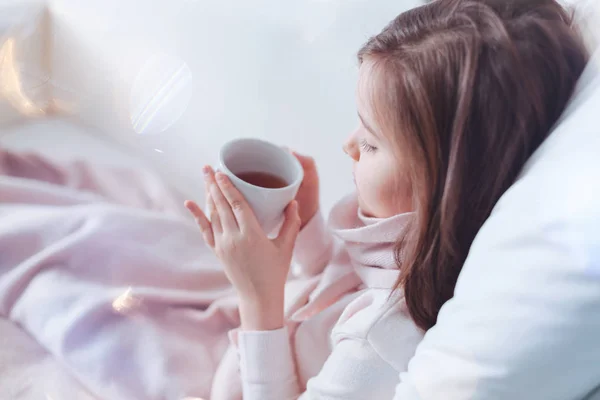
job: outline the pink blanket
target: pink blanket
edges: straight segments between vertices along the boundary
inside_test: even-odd
[[[91,168],[84,163],[58,165],[38,156],[14,154],[0,149],[0,316],[19,325],[51,354],[94,396],[109,400],[208,398],[213,375],[228,345],[227,332],[238,325],[235,297],[228,282],[212,252],[203,247],[198,230],[183,208],[181,198],[152,175],[134,171]]]
[[[19,325],[73,375],[91,395],[104,400],[180,400],[187,399],[240,400],[241,390],[237,353],[229,343],[228,332],[239,325],[236,298],[217,259],[201,240],[199,230],[183,208],[183,199],[153,176],[138,171],[102,169],[80,162],[60,166],[38,156],[9,153],[0,149],[0,316]],[[296,243],[295,260],[300,270],[286,284],[286,317],[300,386],[304,388],[310,378],[318,374],[331,351],[330,332],[348,305],[365,291],[379,289],[389,290],[398,274],[393,251],[396,239],[406,225],[406,214],[379,221],[361,216],[355,196],[351,195],[339,202],[331,213],[329,227],[316,217],[301,232]]]
[[[12,322],[0,317],[0,399],[13,400],[47,400],[52,399],[101,400],[90,395],[84,387],[80,384],[44,349],[29,335]]]

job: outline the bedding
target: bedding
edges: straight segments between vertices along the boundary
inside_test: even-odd
[[[62,399],[85,400],[97,400],[80,382],[75,379],[65,366],[16,323],[5,318],[0,318],[0,399],[21,400],[55,400]],[[0,148],[44,154],[62,162],[82,158],[108,166],[126,168],[150,168],[147,161],[133,151],[110,141],[102,140],[102,135],[95,135],[75,121],[61,119],[25,121],[4,127],[0,132]]]
[[[102,399],[181,399],[185,397],[207,397],[214,372],[229,341],[225,333],[239,324],[235,302],[230,285],[212,252],[202,245],[197,227],[184,209],[182,196],[154,175],[143,170],[117,166],[94,166],[81,160],[57,162],[33,153],[20,153],[0,149],[0,317],[19,326],[53,356],[48,357],[29,352],[30,362],[15,366],[15,374],[29,375],[27,368],[43,368],[44,360],[59,364],[90,393]],[[17,381],[14,386],[2,388],[7,393],[13,393],[21,384]]]
[[[51,400],[67,399],[80,400],[99,400],[86,391],[84,387],[72,377],[65,367],[61,364],[29,335],[14,323],[4,318],[0,318],[0,399],[13,400],[32,400],[36,399]]]
[[[71,374],[58,360],[17,324],[5,318],[0,318],[0,399],[21,400],[57,400],[62,399],[85,400],[97,400]],[[5,125],[0,132],[0,147],[17,151],[28,151],[47,155],[57,160],[66,161],[82,157],[89,160],[111,166],[148,168],[147,163],[132,151],[116,144],[102,139],[100,135],[90,134],[89,130],[73,121],[62,119],[45,120],[26,121],[16,124]]]
[[[185,397],[206,398],[217,389],[221,399],[240,398],[234,381],[237,364],[226,351],[230,343],[227,333],[239,325],[237,300],[219,262],[202,241],[197,227],[184,208],[182,195],[152,174],[138,168],[95,165],[80,159],[58,162],[49,157],[0,149],[0,302],[0,317],[19,325],[92,394],[102,399],[180,400]],[[315,340],[321,340],[323,348],[328,348],[328,335],[322,333],[332,328],[348,301],[352,300],[356,283],[352,281],[347,294],[325,312],[291,317],[290,324],[302,326],[294,337],[297,345],[313,347]],[[312,295],[321,276],[291,275],[286,290],[286,302],[293,308],[305,303],[329,301],[327,296]],[[312,359],[310,368],[320,369]]]

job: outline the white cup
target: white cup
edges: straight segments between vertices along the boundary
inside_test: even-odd
[[[262,140],[249,138],[243,138],[231,141],[224,145],[219,154],[219,163],[218,170],[227,175],[236,188],[242,193],[253,210],[260,225],[266,233],[271,233],[283,220],[283,213],[287,205],[295,198],[304,176],[303,169],[298,160],[289,152],[271,143]],[[253,185],[239,178],[238,175],[250,172],[256,172],[272,174],[281,178],[288,184],[284,187],[272,189]]]

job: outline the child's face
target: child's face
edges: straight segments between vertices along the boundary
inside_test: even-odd
[[[373,117],[372,105],[368,100],[372,89],[371,64],[366,60],[360,68],[357,95],[357,107],[361,121],[358,128],[351,134],[344,146],[346,153],[354,160],[353,173],[358,195],[359,207],[368,217],[386,218],[399,214],[412,211],[411,190],[406,170],[401,164],[401,152],[394,148],[395,144],[381,130]]]

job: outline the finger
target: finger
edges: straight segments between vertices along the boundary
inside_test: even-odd
[[[234,214],[229,203],[223,194],[220,188],[216,182],[213,176],[213,181],[210,185],[210,193],[215,205],[216,211],[219,217],[223,231],[224,232],[231,232],[240,231]]]
[[[215,180],[215,173],[209,166],[205,166],[203,170],[205,178],[205,182],[208,187],[208,192],[210,197],[208,201],[214,203],[209,207],[214,208],[219,216],[222,232],[239,230],[235,217],[228,202],[223,195]],[[211,220],[212,222],[212,217],[215,213],[211,210]]]
[[[221,173],[216,173],[216,180],[222,193],[228,202],[234,214],[240,230],[245,231],[258,226],[258,222],[251,207],[243,196],[232,183],[230,179],[225,175]]]
[[[188,200],[184,204],[187,209],[192,213],[196,221],[199,226],[205,242],[209,247],[214,247],[214,236],[211,224],[206,216],[199,206],[195,202]]]
[[[277,238],[274,239],[275,244],[279,247],[286,247],[291,250],[293,247],[298,234],[299,233],[301,221],[298,212],[298,203],[294,200],[286,207],[285,214],[285,220]]]
[[[198,204],[193,201],[189,200],[185,200],[184,205],[192,214],[195,218],[201,217],[199,215],[203,215],[202,211],[198,205]]]
[[[211,223],[213,231],[215,243],[223,232],[223,230],[220,218],[217,209],[214,209],[211,215],[210,216]]]
[[[210,191],[209,187],[207,187],[206,192],[206,202],[207,206],[206,210],[207,214],[206,215],[210,217],[216,210],[211,194],[210,196]]]
[[[297,158],[304,170],[307,170],[314,169],[316,164],[315,163],[314,159],[312,157],[306,156],[292,150],[292,154]]]
[[[205,193],[206,197],[207,213],[210,216],[215,209],[214,201],[210,195],[210,189],[207,178],[210,178],[210,175],[213,175],[214,173],[213,169],[209,166],[205,166],[203,169],[203,172],[205,176]]]

